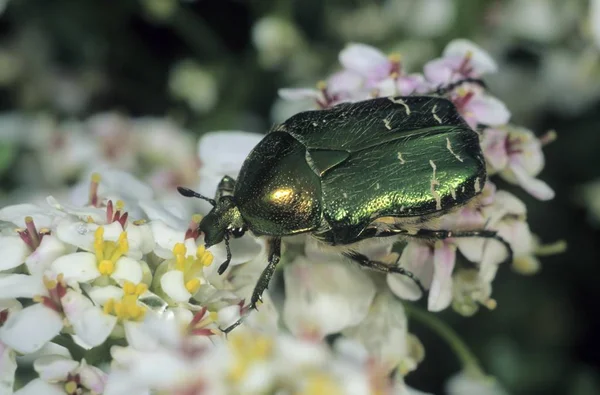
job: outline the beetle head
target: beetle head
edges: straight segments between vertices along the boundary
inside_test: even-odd
[[[204,233],[205,246],[206,248],[219,243],[230,236],[237,237],[241,237],[246,230],[246,226],[238,208],[235,204],[231,196],[222,196],[213,208],[202,220],[199,226],[202,233]]]

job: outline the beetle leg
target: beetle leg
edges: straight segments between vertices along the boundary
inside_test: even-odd
[[[262,302],[262,293],[267,289],[271,279],[280,260],[281,250],[281,238],[272,238],[269,242],[269,253],[268,264],[261,274],[252,294],[249,307],[251,309],[256,309],[256,305],[258,302]]]
[[[344,256],[356,262],[360,265],[364,267],[378,271],[384,273],[395,273],[403,275],[408,277],[414,281],[424,295],[426,291],[424,287],[418,278],[411,272],[399,266],[397,261],[395,265],[390,265],[382,262],[370,260],[368,257],[355,251],[343,252]]]
[[[498,235],[496,231],[481,229],[483,230],[463,231],[435,230],[423,229],[419,229],[416,235],[411,235],[411,237],[423,238],[441,240],[449,238],[461,238],[478,237],[490,239],[493,239],[503,244],[507,250],[508,256],[505,262],[509,263],[513,261],[513,250],[509,243],[505,239]]]
[[[231,261],[232,257],[231,251],[229,243],[229,235],[226,233],[224,236],[224,240],[226,248],[226,260],[219,266],[218,271],[218,275],[222,275],[228,267]]]
[[[245,313],[234,323],[221,331],[226,334],[228,333],[241,324],[250,312],[252,310],[257,309],[256,304],[262,301],[262,294],[267,289],[271,279],[280,260],[281,250],[281,238],[273,238],[268,241],[269,245],[269,249],[268,264],[261,274],[252,293],[249,306],[245,309]]]
[[[456,88],[464,84],[469,83],[477,84],[483,88],[487,88],[485,83],[482,79],[476,78],[465,78],[446,85],[440,85],[437,90],[431,93],[438,95],[444,95],[450,92]]]

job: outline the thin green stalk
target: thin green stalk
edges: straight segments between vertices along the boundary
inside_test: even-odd
[[[479,373],[484,376],[483,371],[477,358],[464,341],[460,337],[450,326],[433,314],[427,312],[409,303],[405,303],[404,306],[409,318],[412,318],[424,325],[428,327],[442,338],[450,347],[462,363],[464,369],[475,373]]]

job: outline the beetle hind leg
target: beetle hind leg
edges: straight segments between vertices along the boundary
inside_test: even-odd
[[[426,291],[420,280],[411,272],[399,266],[397,261],[394,265],[389,265],[385,263],[371,260],[366,256],[355,251],[350,251],[348,252],[344,252],[343,255],[357,263],[361,266],[378,271],[384,273],[395,273],[400,274],[406,276],[412,280],[419,287],[420,291],[425,295]]]

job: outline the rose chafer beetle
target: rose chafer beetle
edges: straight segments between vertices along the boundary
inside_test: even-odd
[[[424,239],[443,239],[453,237],[483,237],[499,239],[510,251],[510,246],[492,230],[455,231],[436,228],[435,219],[465,205],[480,193],[486,180],[486,164],[480,147],[478,134],[466,124],[451,101],[438,96],[412,96],[370,99],[366,101],[340,104],[328,109],[298,113],[272,129],[252,151],[243,164],[237,181],[227,176],[220,181],[214,201],[186,188],[178,188],[181,195],[208,200],[214,207],[198,226],[204,234],[206,248],[224,241],[227,248],[227,259],[219,268],[219,275],[226,270],[231,258],[228,238],[242,236],[246,230],[268,239],[268,264],[262,273],[250,300],[250,308],[255,308],[268,284],[280,259],[281,238],[307,232],[323,244],[340,247],[341,253],[362,266],[384,272],[400,273],[410,277],[424,290],[417,278],[403,268],[374,261],[355,251],[356,244],[369,239],[402,235]],[[239,321],[224,331],[228,331],[239,325]]]

